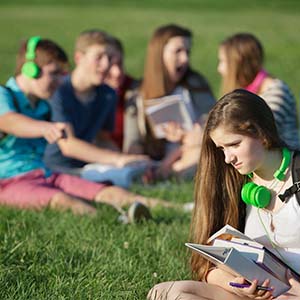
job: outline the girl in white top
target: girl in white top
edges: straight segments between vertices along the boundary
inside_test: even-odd
[[[209,114],[208,119],[203,135],[202,148],[195,183],[195,205],[191,227],[191,239],[192,243],[206,244],[210,236],[225,225],[229,224],[244,232],[251,238],[256,238],[266,245],[271,247],[291,267],[299,273],[300,267],[300,224],[299,220],[300,208],[295,195],[285,198],[283,202],[278,196],[292,185],[291,166],[293,153],[285,147],[278,135],[273,115],[269,107],[262,98],[245,90],[235,90],[220,99]],[[192,252],[191,259],[191,267],[195,281],[189,281],[167,282],[156,285],[148,294],[148,299],[162,299],[166,300],[177,299],[185,300],[220,299],[232,300],[251,299],[274,299],[271,291],[257,290],[257,280],[253,280],[249,288],[238,288],[229,286],[229,282],[246,283],[246,279],[233,275],[215,267],[196,252]],[[285,294],[277,297],[276,299],[300,299],[300,284],[291,274],[287,274],[292,288]],[[265,187],[268,196],[262,198],[260,194],[248,198],[248,186],[254,184]],[[269,286],[269,279],[265,278],[262,286]]]

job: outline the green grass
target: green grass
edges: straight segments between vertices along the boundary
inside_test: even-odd
[[[117,214],[107,206],[99,207],[97,218],[77,217],[67,213],[19,211],[7,208],[0,208],[0,299],[144,299],[149,288],[159,281],[190,278],[187,262],[187,252],[183,244],[188,238],[190,216],[179,211],[158,209],[153,210],[154,221],[137,226],[122,226],[116,222]],[[123,40],[126,52],[126,66],[129,72],[138,77],[142,75],[146,44],[153,30],[159,25],[171,22],[176,22],[192,29],[194,33],[194,42],[192,54],[192,66],[206,75],[217,96],[220,80],[216,71],[218,43],[228,35],[238,31],[251,31],[261,39],[265,47],[267,69],[275,75],[285,80],[299,99],[300,91],[299,85],[300,71],[300,41],[298,31],[300,27],[299,9],[300,1],[227,1],[199,0],[103,1],[68,0],[63,2],[57,1],[49,1],[0,0],[0,82],[3,83],[14,72],[14,61],[19,40],[36,34],[53,39],[61,44],[72,58],[72,50],[75,37],[84,29],[95,27],[105,29]],[[148,188],[138,185],[134,186],[133,190],[149,196],[156,196],[176,202],[187,202],[192,200],[193,183],[176,184],[172,182]]]
[[[72,59],[72,50],[75,37],[84,29],[97,27],[104,29],[121,38],[124,43],[126,52],[126,65],[129,72],[138,77],[142,76],[144,59],[147,41],[156,27],[169,22],[176,22],[192,29],[194,34],[194,44],[192,52],[192,64],[194,68],[206,75],[216,95],[218,95],[220,79],[216,71],[217,61],[217,49],[220,42],[227,36],[238,31],[250,31],[257,35],[263,42],[266,53],[266,66],[272,73],[287,82],[298,97],[299,93],[299,79],[300,75],[299,60],[300,39],[298,37],[300,2],[296,1],[257,0],[253,1],[224,1],[194,0],[182,1],[178,0],[152,1],[124,1],[119,0],[103,1],[85,1],[75,0],[63,1],[25,1],[17,0],[13,1],[2,0],[0,8],[0,71],[0,82],[4,82],[14,70],[14,59],[20,39],[36,34],[56,40],[64,47]],[[13,4],[4,4],[12,1]]]
[[[172,210],[155,209],[153,213],[154,219],[146,224],[132,225],[122,225],[117,222],[117,213],[108,206],[100,206],[96,218],[74,216],[70,213],[58,213],[47,210],[41,213],[26,211],[21,211],[4,208],[0,210],[1,223],[0,228],[0,299],[140,299],[144,299],[148,289],[157,282],[178,278],[188,278],[188,270],[186,264],[186,250],[183,243],[187,240],[188,228],[190,218],[189,214]],[[192,183],[185,183],[180,186],[173,183],[149,189],[148,193],[177,201],[186,202],[191,200]],[[142,192],[141,186],[135,186],[135,191]]]

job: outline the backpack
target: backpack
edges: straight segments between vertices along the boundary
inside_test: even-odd
[[[299,151],[295,151],[293,156],[292,169],[292,173],[293,185],[284,191],[284,193],[279,195],[278,197],[282,200],[280,201],[285,201],[286,198],[291,196],[294,194],[296,194],[296,198],[299,205],[300,205],[300,153]]]

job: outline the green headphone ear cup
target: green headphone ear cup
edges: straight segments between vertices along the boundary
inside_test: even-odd
[[[266,207],[269,203],[271,199],[271,193],[267,188],[263,186],[259,186],[252,182],[249,182],[243,186],[241,193],[242,200],[247,204],[248,204],[261,208]]]
[[[264,186],[259,186],[252,182],[248,182],[242,187],[241,194],[242,200],[247,204],[255,206],[261,208],[266,207],[270,203],[271,197],[271,193],[269,189]],[[277,169],[273,175],[275,179],[280,180],[284,180],[286,171],[289,166],[291,159],[291,153],[287,148],[283,148],[282,151],[282,156],[283,156],[281,164],[278,170]],[[252,176],[247,175],[251,178]]]
[[[247,204],[253,205],[252,204],[251,200],[250,196],[251,190],[256,186],[253,182],[250,182],[246,183],[243,187],[241,191],[241,196],[243,201]]]
[[[40,69],[37,64],[31,61],[28,61],[30,62],[26,62],[22,67],[22,71],[21,69],[22,74],[23,74],[28,77],[32,78],[36,78],[38,77],[40,73]]]
[[[262,186],[258,186],[251,192],[251,196],[250,196],[253,200],[255,204],[252,205],[256,205],[254,206],[261,208],[267,207],[270,202],[271,198],[271,193],[266,187]]]

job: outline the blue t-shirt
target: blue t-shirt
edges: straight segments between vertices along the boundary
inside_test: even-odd
[[[47,171],[42,160],[47,141],[43,138],[21,138],[11,135],[3,135],[0,140],[0,177],[1,179],[12,177],[37,169],[44,169],[46,173]],[[36,103],[35,107],[32,107],[28,99],[20,89],[14,78],[10,78],[6,84],[13,92],[17,105],[16,105],[10,92],[5,88],[0,86],[0,116],[10,112],[15,112],[23,114],[31,118],[39,120],[45,120],[49,114],[49,105],[45,100],[41,100]]]
[[[114,127],[116,103],[117,100],[115,91],[108,86],[103,84],[96,88],[94,96],[84,102],[78,99],[72,85],[70,76],[66,76],[65,80],[49,101],[52,109],[51,119],[55,122],[67,122],[71,124],[74,130],[74,135],[81,140],[92,143],[96,137],[100,130],[112,131]],[[78,168],[83,166],[85,162],[63,156],[57,144],[48,144],[44,156],[44,161],[49,168],[61,167],[72,168]]]

